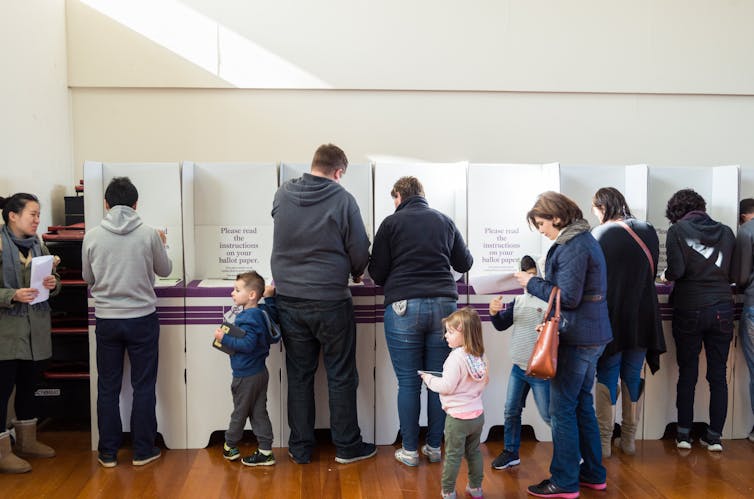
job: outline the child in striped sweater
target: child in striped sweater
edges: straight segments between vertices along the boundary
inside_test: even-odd
[[[546,423],[550,424],[549,408],[550,392],[549,381],[527,376],[525,371],[538,335],[536,327],[542,322],[547,303],[525,291],[523,295],[518,295],[504,311],[501,296],[490,301],[489,312],[493,326],[500,331],[506,330],[512,326],[510,348],[513,364],[509,378],[504,415],[504,448],[500,455],[492,462],[492,468],[500,470],[520,464],[519,452],[521,436],[521,416],[529,391],[531,390],[540,415]],[[528,272],[536,276],[537,270],[536,264],[530,256],[526,255],[521,260],[521,271]]]

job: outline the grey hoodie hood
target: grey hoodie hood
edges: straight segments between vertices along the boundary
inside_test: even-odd
[[[122,205],[118,205],[109,210],[101,222],[101,226],[108,231],[116,234],[123,235],[131,232],[142,225],[142,221],[134,209],[130,207]]]
[[[283,185],[283,191],[290,201],[299,206],[303,207],[315,205],[323,202],[339,194],[343,189],[338,182],[331,179],[317,176],[305,172],[301,177],[293,179]]]

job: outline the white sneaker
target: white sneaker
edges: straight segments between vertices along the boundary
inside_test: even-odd
[[[441,449],[440,447],[435,448],[426,444],[421,447],[421,453],[428,457],[429,462],[432,463],[440,462],[442,458]]]
[[[414,467],[419,464],[419,455],[417,451],[407,451],[402,447],[394,452],[395,458],[400,462],[408,466]]]

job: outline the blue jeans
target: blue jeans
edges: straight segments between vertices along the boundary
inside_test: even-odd
[[[550,403],[550,381],[527,376],[521,368],[514,364],[511,371],[508,383],[504,415],[504,449],[518,454],[521,438],[521,416],[530,388],[533,394],[538,411],[543,420],[549,425],[550,421],[549,407]]]
[[[360,453],[362,441],[357,415],[357,397],[358,377],[355,354],[356,346],[356,327],[352,299],[321,301],[292,298],[278,295],[277,302],[281,329],[286,352],[286,366],[288,378],[288,423],[291,431],[289,439],[289,451],[297,462],[309,462],[315,445],[315,416],[314,381],[321,349],[327,375],[328,385],[331,436],[338,457],[351,458]]]
[[[742,312],[742,319],[739,326],[741,340],[743,347],[743,352],[748,368],[750,376],[749,384],[750,400],[752,411],[754,413],[754,307],[745,306]]]
[[[560,344],[558,351],[557,375],[551,380],[550,409],[553,443],[553,455],[550,468],[552,482],[569,492],[579,491],[579,479],[593,483],[604,483],[606,479],[606,470],[602,463],[600,435],[594,409],[594,399],[592,393],[597,361],[606,346],[579,346]],[[584,461],[579,468],[580,457]]]
[[[617,400],[617,388],[619,376],[629,389],[630,394],[624,394],[624,397],[629,395],[632,402],[638,401],[640,393],[642,368],[646,357],[646,349],[632,349],[606,356],[604,355],[598,360],[597,369],[597,381],[607,386],[610,392],[612,404],[615,405]]]
[[[676,346],[679,375],[677,390],[678,427],[683,430],[690,430],[693,423],[693,412],[695,389],[698,378],[698,368],[699,356],[703,343],[707,362],[707,371],[706,378],[709,384],[710,393],[709,412],[710,423],[708,428],[717,436],[721,435],[727,415],[728,397],[728,389],[726,375],[728,354],[733,335],[733,302],[725,302],[702,309],[690,310],[674,309],[672,329]]]
[[[386,341],[398,383],[398,392],[397,401],[403,449],[415,452],[418,448],[420,407],[420,398],[422,381],[416,370],[441,371],[450,350],[444,338],[442,319],[457,310],[457,303],[455,299],[442,297],[408,299],[404,316],[397,315],[390,304],[385,306],[384,318]],[[445,423],[445,413],[442,409],[438,393],[427,390],[427,417],[428,423],[427,444],[432,447],[440,447]]]
[[[159,321],[156,312],[143,317],[126,319],[108,319],[96,318],[95,332],[97,347],[96,356],[98,375],[97,415],[98,419],[99,438],[98,451],[109,456],[115,456],[122,442],[122,424],[120,413],[119,400],[123,375],[124,355],[127,351],[131,367],[131,383],[133,390],[132,410],[130,424],[133,443],[133,459],[142,459],[152,456],[157,430],[156,407],[156,384],[158,367]]]

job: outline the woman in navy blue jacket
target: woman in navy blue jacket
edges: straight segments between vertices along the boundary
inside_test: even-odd
[[[561,315],[557,373],[551,381],[551,396],[550,411],[553,440],[553,456],[550,467],[551,477],[528,488],[529,494],[540,497],[578,498],[579,486],[601,491],[606,488],[606,470],[602,463],[600,435],[595,413],[592,393],[597,361],[612,336],[606,300],[606,264],[602,250],[590,232],[590,227],[576,203],[562,194],[549,191],[540,195],[527,216],[529,224],[555,243],[548,252],[545,267],[545,278],[534,277],[529,273],[517,272],[519,283],[532,295],[547,300],[554,285],[561,289]]]

